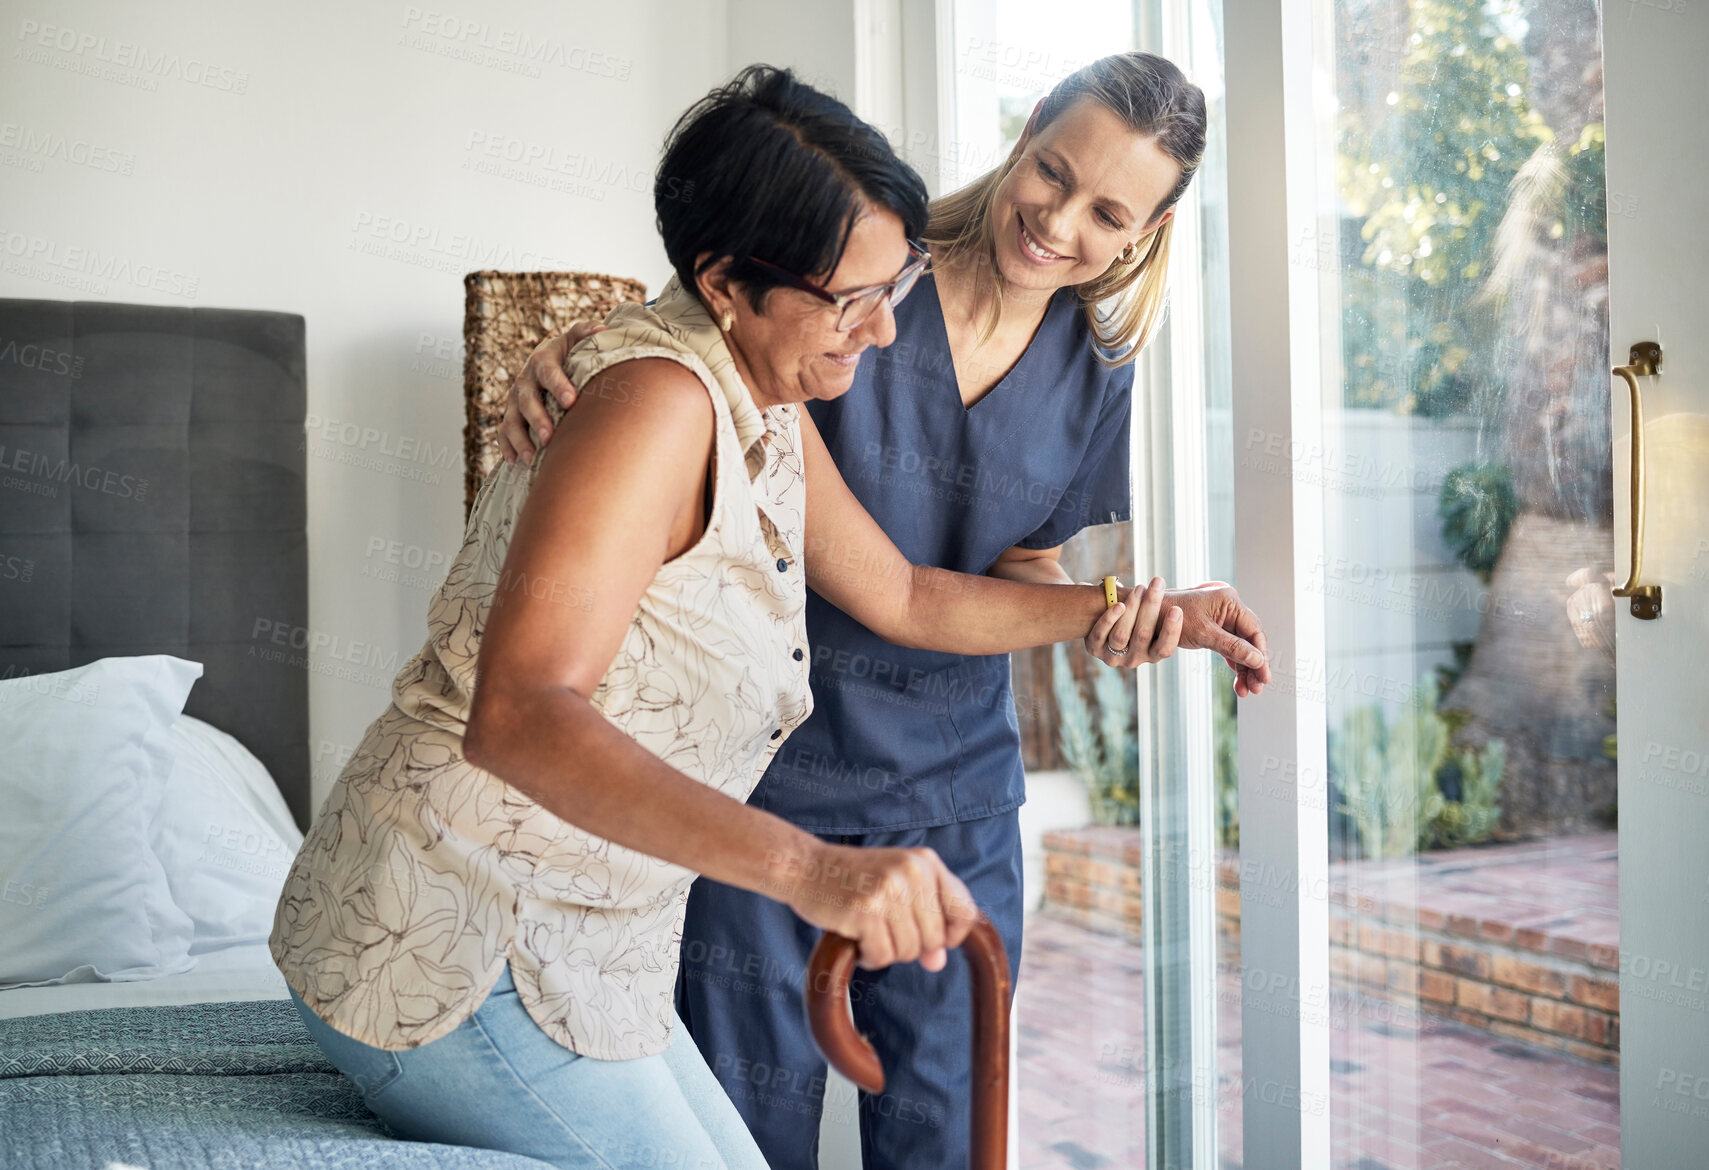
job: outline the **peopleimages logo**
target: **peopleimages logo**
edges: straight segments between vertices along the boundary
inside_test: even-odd
[[[75,379],[81,377],[84,365],[84,359],[67,351],[57,350],[38,343],[28,341],[21,343],[16,339],[0,338],[0,364],[13,364]]]
[[[42,161],[58,161],[95,170],[125,175],[132,175],[135,165],[135,155],[104,144],[8,121],[0,123],[0,152],[15,152],[20,159],[29,160],[28,170],[39,170]],[[6,153],[0,153],[0,159],[6,159]]]
[[[0,889],[0,901],[31,909],[38,909],[47,905],[52,891],[50,887],[14,879],[6,881]]]
[[[909,479],[934,484],[938,489],[953,490],[955,502],[991,505],[1001,501],[1042,505],[1065,513],[1084,508],[1087,502],[1071,487],[919,452],[915,450],[876,442],[865,444],[860,480],[908,487]]]
[[[357,211],[347,249],[363,254],[449,273],[463,274],[473,269],[493,268],[507,270],[559,270],[574,267],[569,261],[529,248],[500,243],[469,233],[383,213]]]
[[[146,497],[149,480],[90,465],[85,466],[66,458],[56,459],[46,455],[0,444],[0,473],[9,473],[0,478],[0,486],[57,499],[57,485],[72,483],[90,490],[120,498],[141,500]]]
[[[398,478],[434,485],[441,482],[441,472],[459,465],[462,453],[450,444],[436,444],[420,437],[395,434],[389,431],[349,421],[309,414],[305,420],[304,439],[298,448],[312,457]]]
[[[102,294],[109,292],[108,281],[163,294],[193,298],[198,289],[200,278],[159,265],[135,261],[125,256],[0,227],[0,265],[7,272]]]
[[[542,142],[523,139],[497,131],[472,130],[467,139],[464,169],[603,201],[606,188],[619,189],[650,198],[655,187],[652,161],[635,161],[627,164]],[[664,183],[666,198],[677,198],[683,189],[693,187],[670,177]]]
[[[110,80],[125,80],[141,89],[155,91],[161,78],[240,95],[247,92],[248,72],[212,63],[196,56],[158,49],[136,42],[106,37],[65,26],[24,19],[20,21],[18,39],[23,45],[13,56],[72,72],[90,74]],[[131,77],[112,76],[114,70],[125,70]]]
[[[399,434],[351,421],[308,414],[305,418],[305,435],[326,443],[332,443],[408,462],[423,463],[434,467],[451,468],[461,461],[461,452],[453,445],[433,443],[423,438]]]
[[[21,669],[9,665],[0,674],[0,678],[14,684],[0,691],[0,704],[34,695],[55,698],[86,706],[94,706],[100,698],[99,683],[74,673],[60,671],[44,674],[33,674],[27,668]]]
[[[405,6],[399,44],[409,48],[535,78],[542,76],[544,65],[620,81],[627,81],[634,63],[629,58],[576,45],[521,29],[415,6]]]

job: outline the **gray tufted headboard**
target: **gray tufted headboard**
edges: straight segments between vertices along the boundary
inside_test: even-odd
[[[307,577],[304,425],[305,395],[304,318],[285,313],[0,298],[0,676],[61,670],[107,656],[166,652],[205,664],[185,710],[236,736],[268,766],[300,825],[309,819],[308,683],[299,652],[280,653],[280,626],[291,632],[283,644],[307,639]]]

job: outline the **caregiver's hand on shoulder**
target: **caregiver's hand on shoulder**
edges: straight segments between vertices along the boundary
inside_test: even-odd
[[[536,347],[513,382],[505,414],[498,433],[499,450],[507,463],[514,463],[519,457],[525,465],[531,465],[537,449],[529,430],[531,426],[542,447],[550,440],[553,428],[543,398],[549,392],[566,411],[572,406],[579,392],[563,369],[568,351],[588,337],[607,327],[589,322],[575,322],[565,335],[548,339]]]
[[[1185,649],[1206,649],[1220,655],[1235,673],[1234,690],[1239,697],[1250,697],[1258,694],[1271,678],[1266,637],[1257,616],[1241,602],[1236,589],[1224,582],[1212,581],[1191,589],[1173,590],[1167,594],[1167,603],[1179,607],[1184,614],[1179,646]]]
[[[848,937],[858,943],[858,965],[866,970],[917,960],[930,971],[942,970],[947,960],[946,949],[961,945],[980,913],[966,887],[930,848],[863,848],[823,844],[806,862],[790,865],[774,884],[777,897],[813,926]]]
[[[1166,590],[1162,578],[1154,578],[1147,586],[1131,588],[1117,605],[1108,607],[1094,623],[1082,641],[1087,652],[1104,663],[1117,667],[1129,667],[1160,662],[1172,656],[1178,647],[1183,625],[1183,613],[1177,605],[1165,605]]]

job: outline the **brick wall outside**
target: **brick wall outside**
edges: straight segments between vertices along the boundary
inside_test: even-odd
[[[1330,972],[1335,986],[1377,995],[1489,1032],[1602,1063],[1618,1064],[1619,1047],[1618,949],[1497,921],[1450,914],[1369,897],[1332,878],[1330,917]],[[1140,831],[1133,829],[1098,827],[1046,834],[1045,912],[1086,928],[1139,941],[1142,918]],[[1218,861],[1216,897],[1220,962],[1238,962],[1240,929],[1240,872],[1237,858],[1230,853]]]

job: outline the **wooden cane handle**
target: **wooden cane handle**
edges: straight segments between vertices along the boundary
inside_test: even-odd
[[[820,940],[811,955],[806,978],[806,1006],[811,1032],[830,1066],[869,1094],[883,1092],[884,1074],[875,1050],[855,1029],[848,1005],[847,990],[857,956],[858,944],[853,940],[827,931]]]
[[[1006,951],[995,927],[982,917],[960,948],[969,964],[973,992],[972,1099],[971,1170],[1004,1170],[1007,1164],[1009,1073],[1008,1062],[1011,982]],[[869,1094],[881,1094],[885,1081],[882,1067],[872,1046],[856,1031],[847,1003],[847,987],[859,949],[853,940],[827,932],[813,950],[807,970],[806,1007],[812,1035],[831,1067]]]

